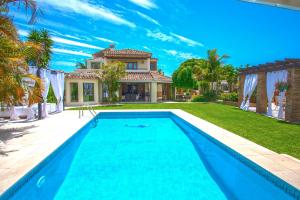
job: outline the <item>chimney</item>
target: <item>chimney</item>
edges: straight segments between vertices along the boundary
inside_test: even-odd
[[[111,50],[115,49],[115,44],[110,44],[109,47]]]

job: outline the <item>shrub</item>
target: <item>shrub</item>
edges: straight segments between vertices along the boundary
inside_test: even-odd
[[[238,100],[238,94],[235,92],[231,92],[233,93],[223,93],[220,95],[220,99],[224,101],[230,101],[237,102]]]
[[[207,102],[216,101],[217,97],[217,95],[215,91],[210,91],[208,92],[207,92],[202,95],[197,96],[192,99],[192,102]]]

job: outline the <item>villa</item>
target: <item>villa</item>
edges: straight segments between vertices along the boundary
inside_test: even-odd
[[[166,76],[162,73],[158,72],[157,65],[158,58],[152,58],[152,53],[131,49],[125,49],[117,50],[114,45],[110,45],[109,47],[97,53],[93,54],[93,59],[86,60],[87,69],[77,69],[75,72],[67,73],[65,77],[65,106],[76,106],[86,104],[99,104],[106,101],[107,93],[107,88],[101,79],[101,66],[109,64],[113,62],[119,61],[126,64],[126,76],[119,81],[121,84],[118,92],[118,96],[121,102],[149,102],[154,103],[171,99],[171,85],[172,81],[171,78]]]

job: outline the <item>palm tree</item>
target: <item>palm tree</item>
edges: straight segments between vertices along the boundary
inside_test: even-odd
[[[214,50],[208,50],[207,67],[208,72],[208,76],[207,78],[210,83],[211,90],[213,90],[213,84],[215,81],[218,85],[222,74],[222,67],[224,60],[225,59],[229,58],[229,56],[224,54],[225,55],[219,56],[217,53],[217,49],[212,49]]]
[[[81,62],[77,62],[75,66],[80,69],[87,69],[87,65],[86,64]]]
[[[22,6],[24,6],[26,10],[31,10],[31,17],[29,21],[29,23],[34,23],[37,15],[40,11],[41,14],[41,12],[38,8],[35,0],[0,0],[0,15],[2,16],[8,13],[9,13],[10,9],[10,5],[13,5],[19,8]]]
[[[37,77],[41,78],[40,77],[40,72],[41,68],[47,68],[50,60],[51,60],[51,56],[52,52],[51,49],[53,44],[53,40],[51,39],[49,34],[47,30],[42,30],[38,31],[36,30],[32,30],[29,34],[28,38],[28,42],[33,45],[39,46],[41,47],[39,51],[40,52],[36,52],[29,56],[27,58],[28,63],[32,64],[38,67],[37,73]],[[41,100],[38,104],[38,114],[40,120],[42,117],[42,111]]]
[[[27,74],[27,68],[26,57],[31,54],[33,49],[37,50],[40,48],[35,45],[31,45],[31,51],[28,47],[29,43],[24,43],[19,40],[17,32],[15,27],[11,20],[7,15],[9,11],[10,7],[9,6],[10,4],[19,6],[24,5],[26,9],[32,9],[32,16],[30,21],[34,21],[37,9],[36,6],[35,1],[25,0],[1,0],[0,3],[0,102],[10,106],[23,102],[23,98],[25,93],[29,93],[32,101],[37,100],[40,96],[37,90],[31,90],[23,81],[25,77],[30,78],[36,81],[36,88],[39,88],[39,92],[42,87],[39,79],[34,76]]]

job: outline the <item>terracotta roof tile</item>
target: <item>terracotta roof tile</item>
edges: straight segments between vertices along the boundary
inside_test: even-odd
[[[66,73],[65,76],[66,79],[92,79],[101,78],[101,75],[99,73],[91,72],[81,72],[75,71],[77,72]]]
[[[134,57],[145,58],[149,58],[153,55],[151,53],[143,51],[131,49],[126,49],[118,50],[110,48],[107,48],[97,53],[93,54],[94,57],[112,57],[119,58],[128,57],[132,58]]]
[[[171,78],[159,73],[156,71],[150,71],[148,72],[127,72],[125,77],[120,80],[121,82],[130,81],[138,81],[153,82],[151,81],[158,82],[164,82],[171,83],[172,81],[172,79]],[[101,75],[98,73],[92,71],[88,72],[80,72],[76,71],[78,72],[66,73],[65,78],[68,79],[95,79],[100,78],[101,80]]]

